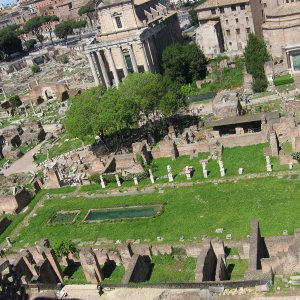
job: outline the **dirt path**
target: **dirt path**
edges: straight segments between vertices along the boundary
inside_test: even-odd
[[[4,169],[2,170],[5,176],[9,176],[9,175],[17,173],[28,173],[29,171],[33,171],[35,172],[41,168],[37,167],[35,161],[34,163],[32,155],[38,151],[39,151],[43,143],[44,142],[42,142],[29,151],[23,156],[12,164],[8,169]]]

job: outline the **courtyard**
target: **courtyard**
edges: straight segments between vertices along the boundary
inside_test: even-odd
[[[28,226],[23,227],[14,239],[14,247],[19,248],[43,238],[48,238],[51,243],[63,240],[77,240],[77,242],[88,242],[125,240],[137,240],[158,243],[157,237],[163,238],[164,243],[177,243],[181,240],[185,242],[200,241],[204,236],[224,238],[230,233],[234,240],[246,238],[250,231],[249,222],[255,218],[259,219],[263,236],[282,235],[283,230],[288,230],[289,235],[293,233],[294,228],[300,227],[300,221],[297,217],[300,207],[299,199],[300,195],[299,179],[298,175],[291,176],[238,180],[232,182],[195,184],[189,187],[178,187],[159,189],[152,193],[131,195],[115,197],[80,196],[71,194],[57,197],[46,200],[43,206],[39,207],[29,222]],[[97,223],[84,223],[83,219],[91,209],[98,209],[133,206],[148,206],[151,205],[163,205],[163,214],[144,219],[119,220]],[[68,211],[77,210],[81,212],[73,223],[57,224],[49,225],[48,220],[59,211]],[[223,228],[223,233],[216,233],[216,228]]]

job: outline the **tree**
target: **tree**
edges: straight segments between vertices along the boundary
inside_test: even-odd
[[[34,34],[38,40],[41,44],[42,46],[44,38],[42,34],[41,35],[43,23],[43,16],[35,16],[27,21],[24,25],[23,28],[23,32],[27,33],[31,32],[33,36]]]
[[[28,51],[33,50],[36,43],[37,43],[36,39],[28,39],[30,40],[26,40],[24,43]]]
[[[20,39],[16,30],[19,27],[12,25],[4,28],[0,30],[0,53],[1,59],[4,59],[9,55],[16,52],[22,52],[22,43]]]
[[[41,70],[41,69],[38,65],[34,63],[31,68],[33,74],[34,72],[34,74],[40,72]]]
[[[203,53],[199,47],[195,43],[189,44],[182,44],[176,43],[171,45],[165,49],[162,56],[164,72],[164,76],[166,81],[170,85],[174,83],[185,84],[190,83],[196,80],[201,80],[205,78],[207,70],[207,61]]]
[[[248,73],[252,75],[254,80],[253,85],[253,91],[258,92],[264,91],[267,87],[267,81],[264,70],[264,65],[270,58],[265,42],[261,39],[256,36],[252,33],[250,33],[248,38],[248,42],[244,52],[245,60],[245,65]]]
[[[55,253],[57,257],[67,256],[69,253],[76,254],[78,253],[78,250],[74,243],[70,241],[59,241],[61,242],[57,242],[52,245],[52,248]]]
[[[189,12],[189,20],[192,26],[198,26],[199,24],[198,16],[197,15],[197,10],[196,12],[195,8],[192,8]]]
[[[53,28],[53,23],[55,23],[59,21],[59,17],[56,16],[56,15],[53,15],[49,16],[43,16],[42,19],[42,23],[43,25],[49,33],[50,39],[53,46],[53,43],[54,45],[52,36]]]
[[[134,105],[131,106],[136,110],[137,115],[140,112],[144,113],[147,117],[157,109],[159,105],[160,100],[165,93],[165,89],[163,83],[162,76],[158,74],[148,73],[134,73],[127,76],[127,77],[119,87],[120,92],[122,98],[126,101],[134,101]]]
[[[79,8],[78,13],[79,16],[86,15],[89,20],[90,26],[92,26],[92,13],[96,10],[90,6],[91,5],[87,5],[89,4],[85,5]]]
[[[163,96],[159,105],[159,108],[162,113],[166,116],[170,116],[172,115],[181,108],[185,106],[185,103],[183,95],[181,93],[177,92],[170,90],[172,91],[169,91]]]
[[[19,96],[17,95],[13,95],[15,96],[11,96],[9,99],[9,101],[12,107],[15,108],[20,107],[18,106],[22,105],[22,101],[21,101]]]
[[[57,25],[56,26],[54,30],[55,35],[59,38],[61,38],[67,40],[68,35],[74,34],[73,27],[73,21],[71,20],[66,20],[68,21],[64,21]]]
[[[79,29],[80,39],[81,41],[81,29],[86,27],[87,23],[85,20],[77,20],[79,21],[74,21],[72,27],[73,25],[73,29]]]
[[[81,138],[92,134],[96,135],[99,131],[99,111],[98,111],[100,100],[101,95],[100,90],[101,92],[102,87],[96,87],[76,96],[72,99],[70,107],[66,113],[66,116],[64,124],[67,131],[74,136]]]

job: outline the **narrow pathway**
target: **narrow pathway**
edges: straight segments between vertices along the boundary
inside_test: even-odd
[[[17,173],[27,173],[30,171],[37,171],[40,169],[33,160],[33,154],[39,151],[43,143],[44,142],[42,142],[29,151],[23,156],[12,164],[8,169],[4,169],[2,170],[4,175],[7,176]]]

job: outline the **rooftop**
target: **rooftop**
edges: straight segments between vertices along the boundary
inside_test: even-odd
[[[289,15],[293,15],[300,14],[300,3],[298,2],[291,4],[287,4],[279,6],[272,10],[266,15],[269,17],[276,17]]]
[[[208,121],[207,124],[208,126],[215,127],[224,126],[232,124],[237,124],[253,122],[262,120],[263,116],[265,115],[267,121],[275,120],[279,119],[280,116],[278,112],[272,112],[268,113],[262,113],[245,115],[233,117],[230,117],[218,120]]]
[[[248,3],[250,1],[248,0],[208,0],[196,7],[196,10],[203,10],[218,7],[233,5],[238,4],[244,3]]]

